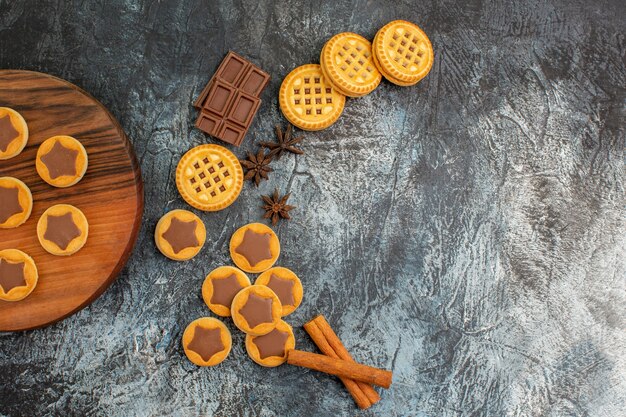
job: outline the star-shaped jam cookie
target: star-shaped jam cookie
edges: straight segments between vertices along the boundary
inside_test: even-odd
[[[19,202],[19,189],[16,187],[6,188],[0,186],[0,224],[5,222],[11,217],[16,214],[23,212],[23,208]]]
[[[76,150],[67,148],[61,144],[58,139],[54,144],[50,151],[41,157],[41,160],[48,170],[50,177],[53,179],[63,176],[77,176],[76,163],[79,152]]]
[[[47,218],[47,228],[44,235],[44,238],[54,243],[62,250],[66,250],[69,245],[73,240],[81,235],[81,231],[74,222],[72,215],[73,214],[69,212],[60,216],[50,215]]]
[[[248,260],[249,264],[253,267],[263,260],[270,259],[273,257],[270,248],[270,243],[271,235],[267,233],[258,233],[248,228],[245,233],[242,241],[235,251],[243,256]]]
[[[239,282],[235,274],[232,274],[226,278],[216,279],[212,279],[213,290],[213,294],[211,298],[211,303],[223,305],[230,308],[235,295],[244,287]]]
[[[187,348],[197,353],[206,362],[210,360],[213,355],[225,349],[224,345],[221,338],[221,331],[219,328],[209,329],[196,325],[193,338],[187,346]]]
[[[23,286],[27,286],[24,273],[25,262],[11,263],[4,259],[0,259],[0,286],[3,290],[5,294],[14,288]]]
[[[289,333],[275,329],[266,335],[255,337],[252,342],[257,346],[261,360],[272,356],[285,357],[285,346],[289,337]]]
[[[258,325],[265,323],[273,323],[272,308],[273,300],[269,298],[265,298],[254,294],[250,294],[246,303],[239,311],[250,327],[252,329]]]
[[[182,221],[173,216],[169,228],[161,235],[171,246],[175,254],[177,254],[186,248],[199,246],[199,242],[196,235],[197,222],[194,220],[188,222]]]
[[[0,118],[0,152],[6,152],[9,146],[15,139],[19,137],[19,133],[12,124],[11,119],[9,115],[6,115]]]

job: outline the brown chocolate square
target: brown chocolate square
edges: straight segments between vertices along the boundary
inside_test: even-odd
[[[252,96],[241,91],[239,91],[235,97],[234,101],[226,118],[229,122],[238,124],[244,127],[248,126],[251,122],[260,104],[260,99]]]
[[[207,112],[200,112],[199,117],[196,122],[196,127],[206,133],[210,135],[216,135],[220,128],[222,123],[222,118]]]
[[[241,83],[240,88],[242,91],[255,97],[259,97],[261,93],[269,81],[270,77],[268,74],[256,67],[251,67],[250,69],[244,77]]]
[[[237,90],[233,87],[218,80],[214,82],[212,87],[209,91],[206,101],[203,107],[204,110],[209,111],[223,117],[226,115],[230,107],[232,101],[237,93]]]
[[[226,82],[236,86],[245,73],[250,63],[243,58],[231,51],[229,52],[216,72],[215,76]]]
[[[247,128],[243,128],[239,126],[232,124],[227,121],[225,121],[217,135],[218,138],[228,143],[230,143],[236,146],[240,145],[247,131]]]

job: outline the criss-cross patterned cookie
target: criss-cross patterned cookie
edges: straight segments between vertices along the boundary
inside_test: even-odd
[[[387,24],[380,29],[376,35],[373,43],[374,61],[380,71],[387,79],[393,83],[406,86],[415,84],[427,75],[432,67],[434,59],[433,49],[430,41],[426,34],[415,24],[402,20],[396,20]]]
[[[345,95],[341,94],[323,75],[320,65],[312,64],[306,64],[295,69],[284,78],[279,94],[280,108],[287,119],[294,125],[304,130],[312,131],[325,129],[334,123],[342,113],[345,103]]]
[[[210,144],[197,146],[186,153],[179,162],[176,173],[176,181],[178,190],[187,203],[196,208],[205,211],[216,211],[224,209],[234,202],[240,194],[243,183],[243,173],[240,163],[234,154],[222,146]]]
[[[323,47],[320,58],[321,67],[324,74],[337,90],[350,97],[358,97],[366,95],[375,89],[380,83],[382,76],[374,64],[372,54],[372,45],[368,40],[357,34],[349,32],[334,35]]]

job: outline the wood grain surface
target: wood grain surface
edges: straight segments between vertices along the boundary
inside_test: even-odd
[[[0,162],[0,176],[13,176],[25,182],[31,190],[34,200],[33,211],[27,222],[18,228],[0,230],[0,250],[14,248],[24,251],[35,260],[39,273],[38,285],[30,296],[19,302],[0,302],[0,331],[12,331],[36,328],[55,322],[81,309],[100,295],[116,277],[126,262],[135,243],[143,212],[143,188],[140,170],[133,151],[122,129],[103,106],[86,92],[63,80],[37,72],[2,70],[0,74],[0,106],[10,107],[20,112],[28,123],[30,135],[28,144],[22,153],[14,158]],[[35,171],[35,158],[38,147],[45,139],[56,135],[70,135],[79,140],[87,150],[90,163],[85,176],[78,184],[66,189],[55,188],[45,183]],[[68,257],[57,257],[46,252],[38,242],[36,226],[41,214],[50,206],[62,203],[74,205],[83,211],[89,221],[89,237],[85,246],[77,253]]]

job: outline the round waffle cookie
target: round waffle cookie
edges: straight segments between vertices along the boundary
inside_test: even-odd
[[[345,103],[345,96],[338,91],[324,76],[320,65],[312,64],[306,64],[295,69],[284,78],[279,94],[279,101],[281,110],[290,123],[304,130],[312,131],[325,129],[334,123],[342,113]]]
[[[434,55],[431,43],[426,34],[415,24],[402,20],[396,20],[385,25],[376,34],[373,45],[373,52],[375,56],[375,62],[381,72],[390,82],[400,85],[414,85],[427,75],[433,65]]]
[[[187,203],[196,208],[205,211],[218,211],[227,207],[235,201],[241,192],[243,181],[243,171],[239,162],[234,154],[222,146],[210,144],[198,146],[190,150],[181,158],[176,171],[176,184],[181,195]]]
[[[4,160],[9,159],[21,153],[27,143],[29,136],[28,126],[21,114],[11,108],[5,107],[0,107],[0,160]]]
[[[320,58],[321,67],[324,75],[333,85],[338,90],[349,97],[359,97],[368,94],[378,86],[382,78],[381,74],[373,62],[371,42],[356,33],[346,32],[333,36],[323,47]]]

